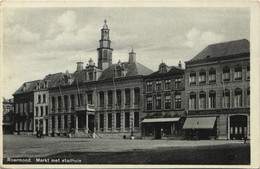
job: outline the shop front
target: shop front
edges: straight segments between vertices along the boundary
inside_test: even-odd
[[[182,137],[181,126],[181,122],[180,117],[175,117],[173,118],[148,118],[143,120],[142,123],[142,138],[145,139],[172,139]]]
[[[218,117],[187,117],[183,126],[183,130],[185,130],[185,139],[216,139],[217,133],[216,122],[216,118]]]

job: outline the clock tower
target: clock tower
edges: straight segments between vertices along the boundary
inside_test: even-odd
[[[112,53],[113,49],[111,47],[111,42],[109,38],[109,30],[107,24],[106,25],[107,21],[105,18],[104,23],[104,25],[102,29],[101,30],[101,38],[99,42],[99,48],[97,49],[98,53],[98,68],[102,70],[104,70],[110,66],[112,65]]]

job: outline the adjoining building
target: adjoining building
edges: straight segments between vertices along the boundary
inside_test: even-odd
[[[165,138],[170,139],[183,139],[182,126],[186,116],[185,109],[185,103],[184,99],[185,93],[184,94],[185,84],[185,80],[184,76],[186,71],[182,67],[181,63],[177,66],[168,66],[164,63],[159,64],[159,70],[149,75],[143,77],[144,81],[144,106],[143,104],[144,111],[142,117],[142,138],[146,138],[163,139]]]
[[[244,138],[245,134],[250,138],[250,45],[248,40],[243,39],[241,40],[233,41],[209,45],[193,58],[189,61],[186,62],[185,83],[185,98],[186,102],[185,106],[187,109],[188,115],[183,127],[186,132],[186,137],[197,137],[201,139],[240,139]]]
[[[6,133],[13,133],[14,129],[13,116],[14,118],[14,100],[12,99],[5,99],[3,96],[3,122],[2,120],[3,131],[4,135]]]
[[[92,137],[94,132],[99,135],[105,135],[108,137],[123,137],[123,136],[127,137],[134,133],[141,137],[140,116],[142,112],[142,101],[143,83],[142,76],[152,73],[152,71],[136,61],[136,54],[133,50],[129,54],[129,62],[124,62],[118,61],[118,64],[112,64],[112,53],[111,42],[109,36],[109,30],[105,19],[105,23],[101,31],[101,40],[99,41],[100,45],[98,49],[98,66],[95,65],[91,58],[85,69],[83,67],[83,62],[77,62],[77,69],[73,74],[69,74],[59,86],[60,87],[50,88],[51,112],[49,122],[49,134],[58,135],[64,135],[74,133],[74,137]]]

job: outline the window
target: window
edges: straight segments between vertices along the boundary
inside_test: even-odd
[[[171,109],[171,96],[170,95],[166,95],[165,98],[165,109]]]
[[[216,108],[216,92],[214,91],[210,91],[209,94],[209,108],[211,109]]]
[[[55,97],[52,97],[52,110],[56,109],[55,108]]]
[[[230,68],[226,67],[223,69],[223,81],[225,82],[226,81],[230,81]]]
[[[35,116],[38,117],[38,107],[36,107],[35,110]]]
[[[190,92],[189,106],[190,109],[193,110],[191,109],[196,109],[196,93],[192,92],[191,94]]]
[[[117,98],[117,106],[121,106],[121,90],[117,90],[116,92]]]
[[[134,127],[139,127],[139,112],[134,112]]]
[[[147,92],[152,91],[152,82],[147,82],[147,87],[146,85],[147,91]]]
[[[140,101],[140,89],[139,88],[135,88],[134,91],[134,103],[139,103]]]
[[[48,116],[48,106],[45,106],[45,115]]]
[[[29,104],[29,111],[32,112],[33,112],[33,103],[31,101]]]
[[[161,96],[157,96],[156,99],[156,108],[157,110],[161,109]]]
[[[74,95],[69,96],[72,98],[70,98],[71,102],[71,109],[74,109],[75,107],[75,102]]]
[[[125,96],[126,100],[125,98],[125,103],[126,105],[130,105],[130,89],[125,89]]]
[[[20,105],[16,104],[15,111],[16,113],[20,112],[17,110],[19,110],[19,106]]]
[[[175,81],[175,89],[181,89],[181,78],[176,78]]]
[[[68,109],[68,96],[66,94],[64,97],[64,107],[67,112]]]
[[[75,124],[75,120],[74,115],[71,115],[71,125],[70,123],[71,127],[71,128],[75,128],[76,127]]]
[[[65,115],[64,118],[64,128],[66,129],[68,126],[67,119],[67,115]]]
[[[93,72],[89,72],[88,74],[89,80],[93,80]]]
[[[108,114],[108,128],[111,129],[112,127],[112,114],[110,114],[112,113]]]
[[[28,111],[28,104],[26,103],[24,103],[24,112],[27,113]]]
[[[6,106],[6,111],[7,113],[10,112],[10,106]]]
[[[43,106],[41,106],[40,109],[40,116],[43,116]]]
[[[104,59],[107,60],[107,51],[105,49],[104,54]]]
[[[181,94],[176,94],[175,97],[175,109],[181,108]]]
[[[38,103],[41,103],[41,95],[38,95]]]
[[[58,129],[61,129],[61,116],[58,116]]]
[[[156,81],[156,91],[160,91],[161,89],[161,81]]]
[[[88,100],[88,104],[93,104],[92,94],[88,94],[87,96]]]
[[[47,95],[43,94],[43,103],[46,103],[46,96]]]
[[[165,80],[165,90],[169,90],[170,88],[171,80]]]
[[[195,85],[196,83],[196,72],[192,71],[190,73],[190,79],[189,77],[190,85]]]
[[[237,107],[242,107],[242,90],[238,88],[236,89],[235,90],[235,94],[234,103],[234,107],[239,108]]]
[[[113,95],[112,91],[108,91],[108,105],[112,105],[112,101]]]
[[[130,124],[130,114],[131,113],[127,112],[125,114],[125,128],[129,128]]]
[[[104,126],[104,114],[100,114],[99,116],[100,120],[99,118],[100,122],[99,120],[100,124],[98,125],[100,125],[100,129],[103,130]]]
[[[121,124],[121,114],[120,113],[116,113],[116,128],[120,128]]]
[[[151,96],[147,98],[147,110],[152,110],[152,97]]]
[[[223,93],[223,100],[222,98],[223,104],[223,108],[229,108],[230,106],[230,91],[227,89],[225,89]]]
[[[202,84],[206,83],[206,71],[205,70],[201,70],[199,73],[199,83]]]
[[[216,70],[212,68],[209,70],[209,83],[215,83],[216,81]]]
[[[119,77],[123,76],[122,75],[121,67],[119,65],[116,69],[117,75]]]
[[[247,71],[246,76],[247,74],[247,80],[250,80],[250,66],[247,66]]]
[[[61,96],[58,96],[58,110],[60,113],[61,109]]]
[[[20,113],[23,113],[23,105],[24,104],[20,103]]]
[[[250,107],[250,88],[248,88],[247,91],[247,106]]]
[[[199,109],[206,109],[206,93],[202,91],[201,91],[199,95]]]
[[[242,67],[237,67],[235,68],[235,72],[234,76],[235,80],[242,80]]]
[[[100,100],[100,106],[102,106],[103,108],[104,104],[104,92],[100,92],[99,94]]]

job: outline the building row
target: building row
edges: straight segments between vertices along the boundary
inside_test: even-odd
[[[42,130],[45,135],[56,136],[93,137],[94,134],[101,137],[129,137],[133,136],[137,138],[149,139],[153,138],[158,139],[164,138],[173,139],[242,139],[246,135],[249,139],[250,133],[249,129],[250,123],[250,48],[249,41],[245,39],[209,45],[189,61],[185,62],[185,67],[181,62],[174,66],[169,66],[163,62],[159,66],[158,71],[154,72],[136,61],[136,54],[133,49],[129,54],[129,61],[112,63],[112,51],[108,27],[106,21],[101,31],[101,38],[99,42],[97,67],[91,58],[85,68],[83,62],[78,62],[75,72],[56,73],[47,75],[43,79],[24,83],[14,94],[14,112],[18,120],[15,121],[15,132],[20,133],[35,133]]]

